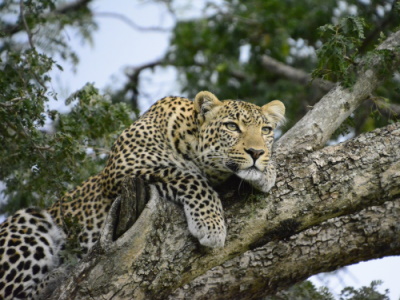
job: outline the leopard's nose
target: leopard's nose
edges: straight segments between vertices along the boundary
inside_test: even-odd
[[[245,152],[249,154],[250,154],[250,155],[253,159],[255,161],[262,155],[266,152],[265,151],[260,149],[248,148],[250,149],[245,149]]]

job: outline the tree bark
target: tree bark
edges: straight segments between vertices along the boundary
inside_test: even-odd
[[[370,69],[362,71],[359,79],[353,89],[335,88],[325,97],[292,129],[279,140],[274,150],[278,173],[277,184],[268,195],[253,193],[249,196],[238,187],[239,200],[229,196],[224,205],[228,231],[226,246],[222,249],[211,250],[203,247],[189,234],[183,212],[177,205],[159,199],[155,191],[151,191],[151,198],[135,224],[117,240],[113,240],[115,221],[120,200],[116,201],[112,208],[100,241],[83,261],[78,265],[65,283],[54,292],[51,299],[140,299],[211,298],[251,298],[271,294],[319,272],[332,270],[341,266],[363,260],[400,253],[400,241],[398,219],[400,212],[400,122],[358,137],[341,144],[321,149],[334,130],[366,97],[380,81],[376,67],[380,64],[377,57]],[[400,31],[380,45],[386,49],[393,49],[400,44]]]
[[[230,278],[236,278],[232,292],[239,290],[250,295],[265,295],[275,293],[277,289],[293,284],[317,272],[328,271],[346,264],[400,252],[399,230],[397,221],[400,192],[400,122],[361,136],[348,142],[303,155],[294,154],[277,163],[280,171],[276,186],[267,197],[257,194],[246,200],[227,205],[226,216],[229,231],[225,248],[211,251],[200,247],[195,239],[190,236],[183,213],[175,204],[159,199],[153,190],[151,199],[135,224],[120,238],[113,243],[108,228],[101,241],[75,271],[68,283],[57,292],[52,299],[86,299],[90,297],[109,299],[116,297],[120,299],[165,299],[172,293],[189,296],[204,284],[204,280],[221,276],[221,281],[206,286],[206,290],[224,292],[218,296],[230,298],[231,294],[226,291]],[[341,241],[339,252],[333,252],[332,245],[334,239]],[[251,285],[251,277],[258,269],[259,275]],[[247,266],[244,261],[255,262],[253,269]],[[388,237],[377,243],[373,242],[381,237],[381,233]],[[383,218],[375,220],[381,211]],[[208,295],[203,289],[198,293]],[[372,218],[377,225],[370,225]],[[297,261],[296,265],[291,266],[293,261]],[[359,231],[350,231],[350,227]]]
[[[358,213],[334,218],[286,239],[270,242],[263,246],[247,252],[240,256],[210,270],[187,285],[176,290],[169,298],[174,299],[239,299],[258,298],[291,286],[295,283],[306,279],[313,274],[330,271],[363,260],[367,260],[389,255],[397,255],[400,251],[400,227],[398,223],[400,215],[400,197],[395,200],[387,202],[382,205],[369,207]]]

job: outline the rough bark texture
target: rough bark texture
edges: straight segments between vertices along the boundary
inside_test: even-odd
[[[120,198],[113,206],[102,238],[89,256],[80,263],[66,282],[53,294],[52,299],[127,299],[224,298],[251,298],[274,293],[311,275],[323,271],[328,271],[353,262],[400,253],[400,241],[398,220],[400,212],[400,122],[360,136],[345,143],[321,149],[334,130],[365,98],[379,82],[377,74],[372,68],[362,73],[355,87],[349,91],[337,86],[307,115],[279,141],[275,149],[278,174],[277,184],[268,195],[254,194],[240,201],[234,200],[224,202],[228,229],[227,245],[222,249],[212,250],[200,247],[197,241],[189,234],[183,212],[175,204],[161,200],[152,190],[150,200],[134,225],[117,240],[113,241],[114,225],[120,203]],[[389,49],[400,44],[400,31],[386,41],[383,46]],[[240,188],[235,189],[239,197],[245,195]]]
[[[361,136],[345,143],[329,147],[308,154],[287,156],[285,161],[278,161],[280,173],[277,186],[267,198],[254,196],[246,200],[227,205],[226,214],[229,231],[227,244],[224,249],[210,251],[200,247],[188,232],[182,211],[174,204],[158,199],[155,193],[136,223],[119,239],[113,242],[108,233],[113,229],[107,229],[101,242],[75,272],[67,287],[53,299],[86,299],[90,297],[110,299],[114,297],[121,299],[164,299],[177,288],[175,296],[190,297],[202,294],[206,296],[219,291],[219,296],[229,298],[239,291],[253,295],[269,294],[318,272],[331,270],[349,263],[400,252],[399,230],[397,221],[400,192],[400,123]],[[338,238],[341,242],[339,249],[334,250],[332,246]],[[205,271],[217,267],[200,277]],[[204,285],[209,279],[213,284]],[[351,231],[345,224],[357,231]]]
[[[307,278],[312,274],[334,270],[342,266],[387,255],[395,255],[400,253],[400,226],[398,222],[400,215],[400,198],[378,206],[373,206],[365,209],[355,214],[337,217],[283,240],[271,241],[264,246],[247,252],[240,256],[212,269],[176,291],[168,298],[173,299],[240,299],[255,298],[265,296],[266,292],[270,293],[290,286],[299,281]]]

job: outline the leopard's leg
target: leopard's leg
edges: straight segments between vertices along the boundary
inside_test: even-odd
[[[139,160],[135,157],[129,157],[130,153],[127,158],[111,159],[101,176],[103,177],[104,194],[112,196],[117,194],[120,189],[120,185],[124,177],[128,176],[133,177],[143,178],[147,183],[155,185],[158,191],[163,198],[182,204],[186,215],[190,232],[199,240],[201,244],[210,247],[223,247],[226,236],[226,230],[221,202],[216,192],[210,185],[206,177],[201,174],[196,165],[183,160],[173,162],[173,159],[178,159],[172,154],[158,161],[154,162],[152,158],[144,156]]]
[[[184,209],[188,224],[188,228],[192,235],[196,237],[202,245],[209,247],[215,248],[224,246],[226,235],[226,229],[222,205],[217,193],[209,184],[206,178],[199,174],[187,171],[174,169],[164,169],[160,171],[159,176],[151,176],[153,180],[157,177],[156,182],[153,182],[161,196],[168,199],[182,204]]]

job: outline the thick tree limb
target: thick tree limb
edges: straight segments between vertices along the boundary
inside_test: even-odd
[[[268,197],[246,202],[237,202],[226,209],[226,216],[229,230],[227,243],[225,247],[210,253],[198,246],[197,242],[189,235],[182,211],[173,204],[165,201],[161,201],[154,195],[138,220],[131,229],[113,244],[107,246],[107,254],[97,248],[89,260],[80,265],[79,269],[71,278],[69,285],[62,287],[52,299],[84,299],[88,297],[111,299],[114,295],[120,299],[164,299],[177,288],[184,286],[207,271],[249,250],[282,240],[334,217],[355,213],[364,208],[383,205],[387,201],[392,201],[400,196],[400,123],[364,135],[340,145],[328,147],[313,153],[298,155],[289,155],[286,160],[278,162],[280,173],[277,186]],[[257,293],[269,294],[284,286],[271,282],[271,286],[262,286]],[[360,252],[360,256],[353,255],[354,261],[365,259],[367,254]],[[319,246],[329,250],[332,245],[328,242]],[[310,266],[310,272],[302,275],[301,279],[311,274],[313,270]],[[279,274],[269,273],[271,279]],[[320,265],[314,269],[322,270],[324,266]],[[237,277],[242,270],[238,269]]]
[[[344,266],[364,260],[368,260],[390,255],[400,255],[400,226],[398,222],[400,215],[400,197],[392,202],[387,202],[382,205],[367,208],[355,214],[334,218],[284,240],[268,242],[265,246],[247,252],[242,255],[214,268],[173,293],[169,299],[245,299],[265,296],[266,292],[277,291],[288,287],[317,273],[335,270],[339,267]]]

